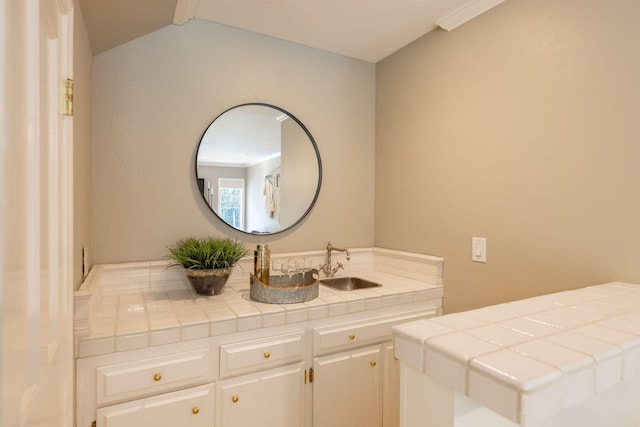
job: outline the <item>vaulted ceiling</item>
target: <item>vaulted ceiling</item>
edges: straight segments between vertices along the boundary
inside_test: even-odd
[[[325,0],[319,1],[279,0],[79,0],[94,55],[98,54],[133,39],[168,25],[181,25],[193,18],[199,18],[296,43],[375,63],[438,27],[450,30],[495,6],[505,0]]]

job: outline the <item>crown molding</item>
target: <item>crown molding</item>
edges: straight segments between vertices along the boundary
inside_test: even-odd
[[[177,0],[174,16],[173,23],[178,25],[182,25],[191,19],[194,18],[198,4],[198,0]]]
[[[471,20],[492,8],[503,2],[505,0],[473,0],[454,11],[438,19],[435,24],[446,31],[450,31]]]

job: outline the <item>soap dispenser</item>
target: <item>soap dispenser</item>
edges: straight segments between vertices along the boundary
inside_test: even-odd
[[[270,251],[267,244],[261,245],[259,244],[254,252],[254,276],[261,282],[266,285],[269,285],[270,263]]]

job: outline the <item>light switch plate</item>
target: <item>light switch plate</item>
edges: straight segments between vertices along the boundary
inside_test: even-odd
[[[486,251],[486,238],[480,237],[472,237],[472,261],[476,262],[485,263],[487,262]]]

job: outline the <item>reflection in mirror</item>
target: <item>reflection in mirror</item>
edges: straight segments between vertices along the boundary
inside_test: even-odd
[[[229,109],[216,118],[205,131],[200,141],[196,155],[196,174],[199,190],[210,209],[228,225],[243,232],[253,234],[272,234],[284,231],[299,223],[311,210],[318,196],[322,175],[320,156],[314,140],[307,128],[295,117],[281,108],[266,104],[244,104]]]

